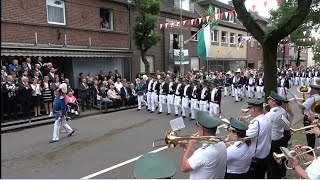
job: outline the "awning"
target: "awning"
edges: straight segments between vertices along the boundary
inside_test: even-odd
[[[1,56],[34,56],[55,57],[132,57],[133,53],[133,52],[127,49],[103,49],[85,48],[87,49],[82,48],[52,47],[44,47],[34,46],[32,47],[28,46],[22,47],[24,46],[7,46],[2,44],[1,47]]]

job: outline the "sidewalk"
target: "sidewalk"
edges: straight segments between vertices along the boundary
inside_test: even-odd
[[[29,119],[13,121],[11,122],[1,123],[1,133],[9,131],[22,130],[20,129],[28,128],[40,125],[42,125],[55,122],[53,117],[44,116],[40,116],[42,117],[36,117]],[[86,117],[101,114],[103,113],[99,110],[97,109],[93,109],[82,112],[81,113],[79,116],[71,115],[71,120],[77,120],[75,119]],[[137,106],[133,106],[127,107],[124,106],[119,109],[116,109],[116,110],[112,108],[105,112],[104,113],[105,114],[113,112],[125,110],[135,108],[137,108]]]

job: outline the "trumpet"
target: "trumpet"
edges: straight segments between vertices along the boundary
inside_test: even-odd
[[[315,153],[315,149],[312,148],[308,146],[304,146],[300,148],[295,148],[292,150],[290,150],[284,147],[280,147],[280,151],[281,149],[282,153],[273,153],[273,157],[280,166],[283,162],[285,165],[286,169],[293,169],[293,167],[288,165],[287,161],[292,158],[297,158],[299,166],[300,165],[306,166],[312,163],[310,162],[312,161],[307,161],[306,158],[306,154],[310,152],[314,153],[313,154],[314,160],[318,159]],[[318,149],[320,148],[320,147],[315,148]],[[306,151],[303,151],[304,149]],[[303,150],[301,150],[302,148]]]
[[[153,143],[153,147],[161,147],[161,145],[156,146],[155,143],[155,142],[164,140],[165,144],[166,145],[171,148],[173,148],[177,146],[181,141],[190,140],[195,140],[199,143],[215,144],[221,142],[227,143],[228,142],[233,142],[238,141],[240,140],[229,140],[225,141],[220,138],[221,137],[215,136],[178,136],[178,134],[174,131],[170,131],[165,134],[165,138],[163,139],[155,140]],[[243,137],[245,138],[241,138],[240,141],[244,141],[251,139],[248,137]],[[162,146],[164,146],[163,144]]]
[[[316,124],[314,124],[299,128],[296,129],[290,128],[291,134],[295,134],[294,133],[308,129],[314,128],[315,127],[320,126],[320,123]],[[302,132],[300,133],[307,134],[313,134],[312,130],[307,130],[309,131]]]

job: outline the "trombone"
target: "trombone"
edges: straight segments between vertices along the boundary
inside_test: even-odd
[[[285,165],[286,169],[293,169],[293,167],[288,165],[288,160],[292,158],[297,158],[299,166],[300,165],[306,166],[310,164],[311,164],[312,161],[307,161],[306,158],[306,154],[312,152],[313,154],[314,160],[318,159],[315,153],[315,149],[320,149],[320,146],[314,149],[308,146],[304,146],[300,148],[293,148],[293,150],[289,150],[289,149],[284,147],[280,147],[280,151],[281,149],[282,153],[273,153],[273,157],[280,166],[283,162]]]
[[[225,141],[220,138],[221,137],[215,136],[178,136],[178,134],[174,131],[170,131],[165,134],[165,138],[156,140],[153,143],[153,147],[161,147],[166,145],[171,148],[173,148],[177,146],[181,141],[190,140],[195,140],[199,143],[215,144],[221,142],[227,143],[228,142],[233,142],[238,141],[240,140],[227,140]],[[164,141],[165,143],[165,145],[154,145],[159,141]],[[251,139],[248,137],[243,137],[245,138],[241,138],[240,141],[244,141]]]

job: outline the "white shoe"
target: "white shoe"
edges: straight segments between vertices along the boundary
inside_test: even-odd
[[[78,115],[79,114],[78,111],[75,111],[75,115]]]
[[[52,117],[53,116],[53,112],[50,112],[49,117]]]
[[[75,111],[74,109],[71,109],[71,112],[72,114],[76,112]]]

